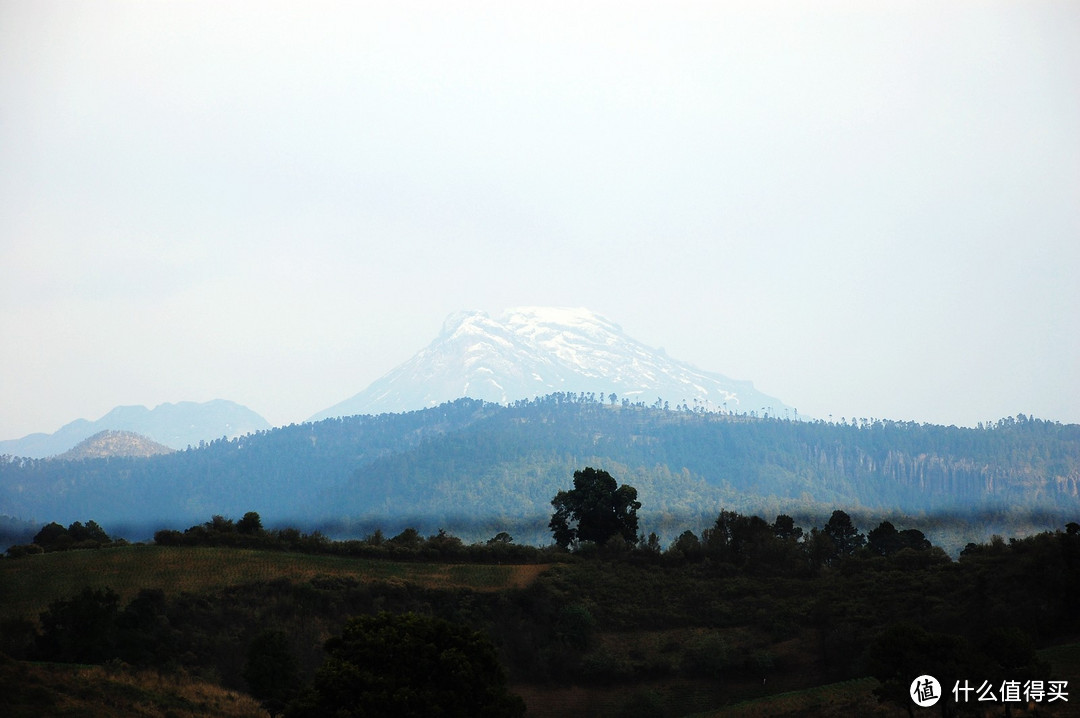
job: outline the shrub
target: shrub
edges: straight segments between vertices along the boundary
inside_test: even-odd
[[[384,715],[405,718],[436,715],[448,717],[521,717],[526,710],[523,701],[506,690],[506,679],[491,641],[484,635],[449,621],[410,613],[399,615],[384,613],[352,619],[342,633],[326,643],[327,659],[316,675],[311,688],[291,704],[286,714],[294,717],[338,715]]]
[[[41,554],[45,552],[41,546],[36,544],[27,544],[25,545],[14,545],[9,547],[6,552],[9,558],[20,558],[29,555]]]

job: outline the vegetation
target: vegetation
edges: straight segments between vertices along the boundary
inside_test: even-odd
[[[248,647],[246,660],[242,675],[252,694],[261,700],[267,707],[275,712],[280,712],[292,700],[296,697],[301,687],[301,681],[299,663],[296,655],[293,651],[288,634],[279,629],[269,629],[260,633],[253,639]]]
[[[0,653],[0,704],[6,718],[40,718],[44,716],[78,716],[82,718],[110,718],[118,716],[129,718],[158,718],[164,715],[173,718],[269,718],[266,711],[254,698],[239,692],[225,689],[216,683],[180,673],[163,674],[156,671],[136,671],[114,664],[99,666],[52,664],[35,664],[14,661]]]
[[[40,523],[18,520],[8,516],[0,515],[0,547],[7,547],[20,544],[29,544],[34,536],[40,528]]]
[[[71,597],[84,588],[115,590],[124,604],[145,589],[161,590],[167,595],[217,593],[231,586],[265,583],[282,580],[294,583],[326,582],[407,584],[434,590],[495,592],[527,586],[547,567],[543,564],[449,563],[422,562],[413,558],[384,560],[327,554],[318,555],[209,546],[191,547],[131,546],[100,551],[56,554],[0,561],[0,619],[35,618],[54,600]]]
[[[874,526],[884,519],[919,530],[955,557],[968,541],[987,541],[992,533],[1018,532],[1029,522],[1034,532],[1060,527],[1080,510],[1080,427],[1016,416],[970,429],[868,419],[808,422],[610,402],[592,396],[558,394],[505,407],[465,399],[427,410],[394,415],[350,417],[279,428],[158,457],[63,460],[0,459],[0,512],[13,516],[49,516],[65,523],[91,515],[113,534],[137,541],[166,526],[189,525],[215,512],[236,516],[253,509],[280,522],[267,528],[291,526],[336,537],[365,535],[379,528],[391,537],[410,526],[428,536],[441,528],[471,543],[507,530],[520,543],[547,543],[550,501],[576,468],[600,466],[638,490],[640,528],[667,544],[688,528],[696,532],[708,527],[722,508],[770,518],[785,513],[804,526],[822,526],[836,507],[844,507],[854,521]]]
[[[224,689],[256,696],[267,711],[328,714],[331,703],[348,711],[338,680],[361,674],[373,692],[392,702],[400,692],[372,673],[371,650],[388,657],[387,645],[458,645],[430,652],[436,662],[466,652],[454,681],[429,686],[442,696],[478,676],[472,695],[488,695],[505,715],[516,711],[499,674],[508,676],[510,692],[523,696],[531,715],[564,714],[570,702],[598,716],[675,715],[738,704],[736,715],[832,711],[906,710],[906,687],[913,673],[939,671],[944,683],[954,676],[1047,680],[1075,675],[1076,655],[1063,645],[1080,637],[1080,524],[1023,538],[969,544],[956,561],[916,531],[884,521],[865,534],[846,511],[835,510],[824,524],[803,529],[787,514],[772,520],[725,509],[702,531],[685,530],[665,547],[654,537],[615,541],[578,540],[571,550],[523,548],[533,564],[499,565],[492,558],[516,544],[505,532],[470,546],[443,531],[424,538],[416,529],[343,543],[293,530],[266,530],[254,511],[235,521],[219,516],[184,531],[163,532],[158,546],[114,546],[96,551],[56,552],[0,561],[0,651],[16,659],[90,663],[133,676],[146,669],[213,681]],[[1055,706],[1043,705],[1040,715],[1054,715]]]
[[[616,480],[605,471],[588,467],[574,473],[572,490],[558,492],[551,502],[555,509],[549,524],[556,543],[563,548],[586,541],[602,545],[613,539],[628,543],[636,542],[638,531],[637,511],[641,506],[635,488],[627,485],[618,486]]]
[[[328,716],[380,716],[399,718],[426,718],[433,715],[463,718],[510,718],[524,714],[525,706],[521,699],[507,692],[505,675],[490,639],[484,634],[442,619],[410,613],[395,615],[383,612],[375,616],[363,616],[351,619],[340,634],[326,643],[327,658],[315,675],[310,688],[290,706],[287,715],[296,718]]]
[[[18,557],[29,554],[80,549],[96,549],[114,544],[103,529],[94,521],[90,519],[85,526],[76,520],[66,528],[55,522],[46,525],[37,532],[30,544],[9,546],[6,553],[11,557]],[[119,544],[127,543],[120,539]]]

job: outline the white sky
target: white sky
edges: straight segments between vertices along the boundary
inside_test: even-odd
[[[1073,2],[597,2],[62,2],[0,1],[0,439],[56,429],[77,417],[96,419],[117,405],[231,398],[278,424],[299,421],[353,394],[426,345],[453,311],[532,305],[584,306],[609,317],[638,339],[700,367],[746,380],[811,416],[859,416],[964,424],[1020,413],[1080,423],[1080,4]]]

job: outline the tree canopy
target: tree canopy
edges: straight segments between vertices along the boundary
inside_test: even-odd
[[[574,473],[574,489],[559,491],[551,502],[555,510],[549,523],[549,527],[557,544],[565,548],[573,543],[585,541],[603,544],[613,537],[620,537],[630,544],[636,543],[638,530],[637,510],[641,507],[635,488],[624,484],[620,486],[608,472],[587,467]]]
[[[855,527],[849,514],[841,510],[835,510],[823,529],[824,534],[833,542],[833,558],[850,556],[858,549],[865,545],[866,537]]]
[[[312,688],[289,708],[288,716],[418,717],[439,716],[469,718],[476,716],[501,717],[522,716],[526,710],[522,700],[508,692],[504,673],[492,643],[484,634],[442,619],[410,613],[396,615],[384,612],[376,616],[360,616],[349,621],[341,635],[326,643],[327,659],[315,676]]]

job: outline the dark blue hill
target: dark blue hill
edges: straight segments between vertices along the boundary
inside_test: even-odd
[[[991,512],[1000,515],[1048,511],[1071,520],[1080,513],[1080,427],[1019,417],[976,429],[877,421],[846,425],[667,410],[635,404],[603,403],[587,396],[559,394],[506,406],[464,399],[423,411],[333,419],[275,429],[157,457],[73,461],[10,459],[0,464],[0,515],[64,523],[92,518],[113,531],[116,526],[187,526],[217,514],[235,517],[257,510],[268,524],[292,523],[343,530],[411,523],[427,530],[442,526],[468,535],[500,525],[533,526],[530,536],[542,541],[552,495],[566,486],[575,468],[598,466],[639,489],[645,531],[709,520],[723,507],[762,514],[820,515],[832,508],[913,515]]]

